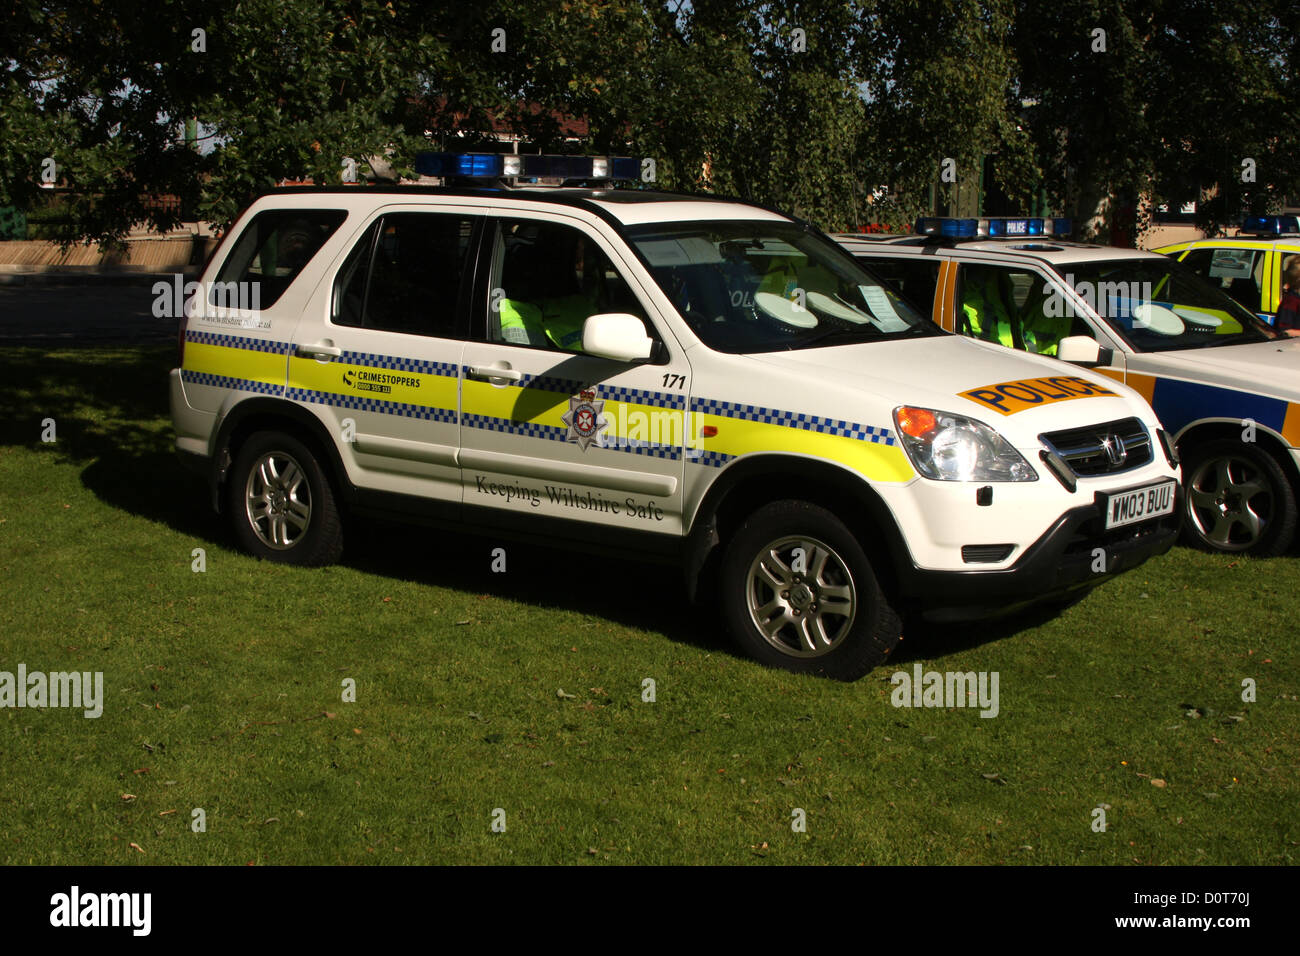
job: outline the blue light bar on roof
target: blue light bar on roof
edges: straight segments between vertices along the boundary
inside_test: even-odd
[[[521,154],[447,153],[419,153],[414,167],[419,174],[428,176],[493,179],[517,176],[532,179],[570,179],[631,180],[639,178],[640,160],[628,157]]]
[[[1034,237],[1044,235],[1044,220],[1040,218],[998,218],[987,220],[987,235],[993,238],[1007,238]]]
[[[1072,231],[1072,221],[1066,218],[1047,219],[1039,217],[990,217],[982,218],[922,217],[917,220],[913,233],[920,235],[956,238],[972,238],[976,237],[1009,238],[1065,237]]]
[[[1300,234],[1300,218],[1293,215],[1281,215],[1279,216],[1256,216],[1246,217],[1243,221],[1240,232],[1245,234],[1260,235],[1275,235]]]
[[[940,236],[950,238],[974,238],[977,234],[978,220],[971,218],[931,217],[922,217],[917,220],[914,230],[915,234],[930,236]]]

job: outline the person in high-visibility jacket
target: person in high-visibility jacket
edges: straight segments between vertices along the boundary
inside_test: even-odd
[[[506,343],[536,346],[550,344],[567,351],[581,351],[583,327],[587,318],[602,311],[600,300],[602,257],[598,250],[589,248],[585,239],[578,238],[572,250],[572,270],[574,292],[540,298],[535,303],[511,298],[501,298],[497,302],[502,338]]]
[[[1026,350],[1035,353],[1055,357],[1060,339],[1070,335],[1073,324],[1073,305],[1060,300],[1059,294],[1048,284],[1039,285],[1035,279],[1028,299],[1023,307],[1021,327]]]
[[[1008,295],[1004,294],[1001,280],[1004,273],[997,269],[968,266],[963,284],[962,309],[971,335],[984,340],[1023,350],[1024,346],[1018,315]]]

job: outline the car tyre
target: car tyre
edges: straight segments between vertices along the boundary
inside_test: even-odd
[[[1206,550],[1267,556],[1281,555],[1288,550],[1295,536],[1297,511],[1293,488],[1277,460],[1259,445],[1228,439],[1212,441],[1195,447],[1183,455],[1184,501],[1182,532],[1185,543]]]
[[[228,508],[239,543],[252,555],[280,563],[309,566],[332,564],[342,554],[343,538],[342,523],[329,478],[322,467],[317,452],[298,439],[279,432],[265,431],[252,434],[239,450],[227,482]]]
[[[883,662],[901,639],[902,622],[882,591],[866,553],[848,528],[828,510],[803,500],[777,500],[758,509],[744,521],[727,546],[719,573],[723,616],[733,637],[749,655],[770,666],[801,673],[810,673],[845,681],[857,680]]]

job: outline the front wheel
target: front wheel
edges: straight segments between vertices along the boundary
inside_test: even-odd
[[[1253,444],[1231,440],[1217,440],[1195,447],[1184,456],[1185,496],[1183,529],[1186,540],[1195,546],[1211,550],[1273,556],[1286,552],[1294,538],[1297,516],[1295,497],[1286,475],[1277,461],[1266,451]]]
[[[845,681],[856,680],[884,661],[901,639],[901,622],[879,585],[865,551],[843,523],[829,511],[807,502],[783,499],[758,509],[742,524],[727,547],[720,573],[723,613],[733,637],[748,654],[768,665],[792,671],[818,674]]]

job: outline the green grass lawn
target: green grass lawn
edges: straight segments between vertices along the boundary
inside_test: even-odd
[[[0,863],[820,863],[1289,864],[1300,858],[1300,711],[1298,669],[1300,559],[1248,560],[1177,550],[1113,581],[1064,614],[981,625],[910,627],[894,664],[850,686],[768,670],[734,653],[711,620],[686,608],[676,572],[507,544],[508,572],[490,573],[492,541],[396,526],[355,528],[343,565],[322,570],[264,564],[235,551],[202,486],[173,456],[164,382],[172,350],[5,351],[0,371],[0,670],[103,671],[106,703],[98,720],[69,709],[0,709]],[[897,709],[890,704],[890,672],[921,662],[926,670],[999,672],[1000,714],[985,720],[973,709]],[[40,442],[42,419],[56,420],[57,442]],[[1105,804],[1108,830],[1094,833],[1092,809]],[[206,573],[191,571],[193,548],[206,549]],[[207,832],[191,831],[192,809],[205,810]],[[1242,702],[1242,679],[1257,682],[1257,701]],[[642,702],[643,679],[656,681],[656,701]],[[791,829],[795,808],[806,812],[806,833]],[[356,681],[356,702],[342,701],[344,680]],[[495,809],[504,810],[505,832],[492,832]]]

